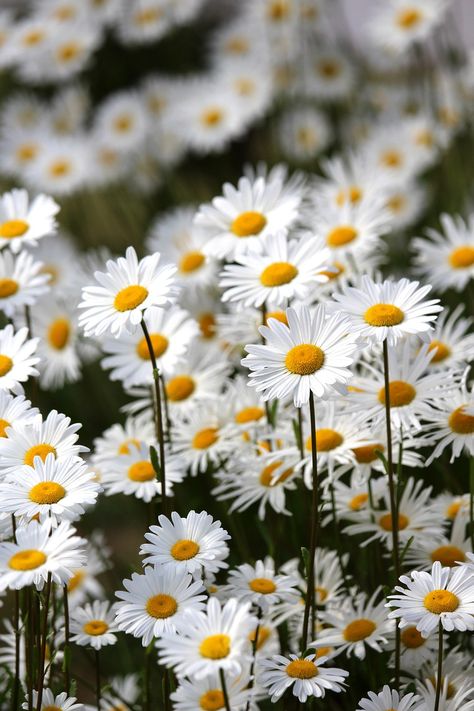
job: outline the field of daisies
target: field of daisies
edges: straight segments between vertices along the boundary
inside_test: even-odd
[[[17,0],[0,6],[0,711],[374,711],[474,711],[474,705],[474,351],[474,58],[465,39],[459,0],[184,0]]]

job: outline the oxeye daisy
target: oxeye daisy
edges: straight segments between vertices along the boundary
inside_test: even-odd
[[[295,577],[275,573],[274,563],[270,558],[264,561],[258,560],[254,565],[244,564],[229,572],[226,585],[220,588],[221,593],[229,597],[235,597],[243,602],[249,601],[264,610],[280,602],[293,602],[300,598],[301,594],[296,588],[298,581]]]
[[[437,443],[426,463],[428,467],[448,446],[451,450],[451,463],[465,451],[474,457],[474,399],[472,391],[468,389],[466,382],[466,373],[461,386],[445,394],[441,393],[425,416],[428,423],[428,435]]]
[[[349,673],[342,669],[331,667],[326,667],[327,657],[317,658],[315,654],[299,657],[291,653],[288,658],[277,654],[269,659],[261,659],[258,663],[260,671],[259,678],[259,683],[267,689],[273,703],[278,701],[287,689],[292,688],[292,693],[301,703],[305,703],[309,697],[324,698],[326,691],[341,692],[345,690],[345,680]]]
[[[99,437],[94,440],[94,451],[91,459],[94,465],[100,465],[104,461],[113,459],[119,455],[124,455],[128,454],[132,451],[131,445],[139,446],[143,443],[150,445],[155,441],[155,434],[153,424],[148,417],[141,415],[134,417],[129,415],[123,425],[118,423],[111,426]]]
[[[79,318],[79,323],[84,329],[86,335],[100,335],[108,331],[118,338],[125,327],[132,330],[140,323],[145,312],[153,307],[162,307],[171,302],[175,294],[175,289],[172,285],[176,269],[173,265],[159,266],[160,255],[157,253],[139,260],[133,247],[128,247],[125,256],[115,261],[109,259],[106,264],[107,272],[96,272],[94,276],[99,285],[83,288],[83,299],[78,308],[84,309]]]
[[[34,245],[41,238],[56,231],[55,215],[59,212],[59,207],[51,197],[44,195],[38,195],[31,203],[27,191],[23,189],[15,189],[10,192],[4,193],[0,199],[0,248],[7,246],[15,253],[20,251],[26,243]]]
[[[401,696],[398,691],[390,689],[389,685],[385,685],[379,694],[369,691],[368,698],[362,698],[359,703],[357,711],[415,711],[419,703],[420,697],[412,693]]]
[[[340,314],[328,316],[324,305],[317,305],[312,312],[304,305],[297,310],[292,308],[287,309],[288,326],[274,319],[269,319],[268,326],[261,326],[260,332],[266,341],[264,345],[247,345],[246,350],[249,355],[242,360],[242,364],[251,370],[249,383],[262,393],[265,400],[276,398],[287,398],[292,396],[296,407],[307,404],[311,391],[318,397],[324,398],[345,391],[345,385],[352,375],[348,368],[352,363],[357,349],[357,339],[344,316]]]
[[[20,516],[25,516],[30,519],[37,515],[41,517],[50,516],[54,524],[60,520],[74,520],[84,513],[85,507],[95,504],[101,486],[94,480],[95,475],[84,462],[77,458],[56,459],[53,453],[49,453],[44,461],[38,456],[33,459],[33,466],[24,466],[7,482],[0,484],[0,511],[7,512]]]
[[[313,160],[326,149],[331,140],[331,132],[330,127],[324,114],[312,106],[297,106],[284,111],[278,125],[278,134],[282,152],[291,160],[305,162]]]
[[[17,256],[13,255],[9,250],[5,250],[0,253],[0,309],[7,317],[11,317],[23,307],[33,305],[39,297],[48,291],[49,276],[42,272],[42,263],[34,260],[33,256],[24,251]]]
[[[76,531],[68,522],[62,522],[56,529],[52,529],[51,522],[47,520],[41,524],[33,521],[24,526],[17,528],[14,542],[0,542],[0,590],[9,589],[19,589],[34,583],[40,590],[50,574],[53,581],[59,584],[65,584],[72,576],[72,569],[80,567],[85,561],[85,540],[75,535]]]
[[[203,511],[199,513],[192,511],[185,517],[180,517],[177,512],[172,512],[171,520],[161,514],[158,519],[159,526],[151,526],[145,537],[148,542],[142,545],[139,553],[146,556],[143,561],[144,565],[150,564],[159,565],[164,569],[181,570],[197,575],[204,569],[207,572],[216,572],[220,569],[228,567],[225,561],[229,553],[227,542],[230,538],[227,531],[222,528],[220,521],[214,521],[212,516]]]
[[[81,568],[73,569],[73,574],[67,584],[69,608],[73,609],[91,599],[102,599],[104,596],[104,589],[98,578],[108,567],[106,559],[111,553],[106,544],[102,536],[94,535],[92,542],[89,542],[87,564]]]
[[[189,611],[193,614],[205,608],[203,602],[206,598],[201,581],[194,581],[191,575],[184,570],[165,569],[155,566],[146,566],[143,574],[133,573],[131,579],[122,580],[126,591],[117,591],[116,596],[121,601],[115,604],[116,623],[119,629],[142,640],[142,645],[147,647],[154,638],[162,637],[163,633],[181,631],[186,627],[185,611]]]
[[[426,301],[425,297],[431,289],[430,285],[419,287],[419,282],[411,282],[407,279],[402,279],[397,282],[387,280],[378,284],[368,277],[363,275],[360,288],[346,287],[343,293],[335,293],[334,298],[337,303],[337,307],[347,314],[351,322],[351,327],[361,336],[373,342],[387,341],[388,345],[394,345],[402,338],[416,334],[421,336],[432,328],[431,322],[436,319],[436,314],[442,310],[438,299]]]
[[[36,351],[38,342],[37,338],[28,339],[28,328],[21,328],[15,332],[12,325],[8,324],[4,329],[0,330],[0,390],[13,390],[19,383],[27,381],[29,377],[38,375],[38,372],[34,366],[39,362],[39,358],[34,355]]]
[[[40,711],[47,711],[53,709],[56,711],[83,711],[84,707],[82,703],[74,703],[77,701],[76,697],[71,697],[65,692],[55,695],[51,689],[45,688],[42,693],[42,699]],[[32,692],[32,708],[37,708],[38,698],[38,692],[34,689]],[[22,704],[22,709],[28,710],[30,707],[28,700]]]
[[[249,603],[241,604],[233,597],[222,606],[214,596],[208,600],[205,612],[184,613],[183,625],[180,636],[165,634],[156,643],[161,663],[173,668],[178,677],[186,676],[200,680],[221,670],[230,677],[239,675],[250,658],[251,645],[248,636],[252,629],[256,627],[257,620],[250,614]]]
[[[474,699],[471,698],[473,690],[471,683],[468,681],[460,687],[454,696],[450,695],[450,687],[448,679],[445,679],[440,690],[439,708],[443,711],[472,711],[474,708]],[[418,681],[416,687],[419,694],[422,700],[420,711],[430,711],[435,708],[437,695],[436,691],[436,687],[430,680],[426,680],[424,684]]]
[[[474,358],[474,334],[469,333],[473,321],[469,318],[461,318],[465,307],[460,303],[451,313],[446,308],[437,319],[429,346],[429,351],[434,351],[434,355],[429,365],[429,369],[439,370],[464,364],[465,365]]]
[[[469,538],[466,534],[466,520],[461,516],[457,516],[454,521],[449,535],[444,535],[441,540],[420,540],[416,548],[410,546],[406,554],[406,562],[409,569],[424,570],[430,570],[434,561],[439,561],[443,567],[448,567],[452,568],[466,562],[468,554],[472,552],[471,543]]]
[[[427,637],[423,637],[414,624],[403,628],[400,633],[400,665],[402,670],[408,672],[411,676],[414,670],[419,670],[426,662],[433,669],[433,662],[436,656],[438,641],[436,633]],[[390,640],[389,648],[392,653],[392,660],[395,661],[396,649],[395,635],[393,635]]]
[[[464,565],[451,568],[442,567],[441,562],[435,561],[430,573],[425,571],[412,571],[409,576],[400,576],[400,582],[406,587],[396,586],[397,594],[391,595],[386,606],[392,608],[388,617],[399,620],[399,626],[403,628],[414,623],[423,636],[428,636],[437,629],[440,623],[447,632],[455,630],[464,631],[474,629],[474,579],[471,572]]]
[[[339,51],[332,47],[330,48],[323,48],[316,51],[311,58],[311,66],[306,78],[307,85],[306,90],[309,95],[314,96],[323,101],[340,101],[349,96],[354,83],[355,76],[352,62]]]
[[[371,35],[374,42],[387,49],[393,54],[400,54],[407,51],[415,43],[424,41],[433,31],[436,26],[443,20],[448,3],[444,0],[391,0],[380,8],[371,23]]]
[[[173,702],[173,708],[177,711],[194,711],[198,709],[218,710],[226,707],[222,687],[222,682],[216,672],[201,680],[189,680],[185,678],[181,679],[176,691],[171,694],[170,698]],[[249,683],[250,679],[248,671],[244,671],[237,677],[226,682],[226,687],[230,708],[235,709],[245,709],[250,697]]]
[[[93,649],[98,650],[105,646],[114,645],[118,639],[114,633],[117,629],[114,620],[114,613],[107,601],[95,601],[91,604],[89,603],[80,608],[75,608],[71,616],[70,626],[71,634],[71,641],[80,646],[91,646]]]
[[[214,199],[211,205],[202,205],[197,213],[195,222],[209,238],[204,250],[208,254],[217,258],[229,258],[246,251],[252,247],[259,247],[266,236],[280,230],[288,228],[295,222],[302,199],[302,190],[296,187],[288,189],[281,175],[275,176],[241,177],[236,188],[227,182],[223,187],[223,195]]]
[[[6,391],[0,390],[0,437],[4,438],[8,437],[8,429],[14,423],[20,425],[30,423],[38,414],[37,408],[31,408],[31,402],[22,395],[18,395],[14,396]]]
[[[328,278],[322,273],[327,270],[330,258],[329,251],[320,241],[315,240],[312,235],[307,235],[298,240],[288,240],[286,234],[282,231],[266,236],[259,251],[249,249],[248,253],[234,257],[236,264],[226,265],[221,273],[220,286],[226,289],[221,297],[223,301],[235,301],[245,307],[250,306],[258,307],[269,301],[277,306],[286,305],[290,299],[304,299],[317,284],[326,282]]]

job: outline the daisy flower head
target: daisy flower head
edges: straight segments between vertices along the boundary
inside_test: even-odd
[[[464,452],[468,452],[470,456],[474,456],[474,395],[466,380],[467,371],[460,386],[446,393],[440,393],[432,408],[425,415],[428,425],[429,436],[435,441],[436,445],[425,466],[429,466],[447,448],[451,448],[451,463]]]
[[[409,569],[424,570],[430,570],[434,561],[439,561],[443,567],[455,568],[455,566],[464,564],[468,560],[467,556],[472,553],[471,542],[466,530],[466,519],[462,516],[456,516],[453,522],[449,535],[444,535],[441,540],[421,539],[416,547],[410,547],[407,552],[405,559]]]
[[[437,319],[429,346],[429,351],[436,351],[429,365],[430,369],[438,370],[461,365],[467,365],[474,357],[474,335],[471,331],[472,319],[462,317],[464,310],[463,304],[459,304],[452,312],[445,309]]]
[[[302,596],[297,588],[298,581],[294,576],[275,574],[274,563],[270,558],[264,561],[258,560],[255,565],[245,564],[241,565],[235,570],[230,571],[226,585],[220,588],[221,592],[228,597],[235,597],[243,602],[249,601],[263,610],[267,610],[278,602],[295,602]]]
[[[86,560],[85,546],[87,542],[76,535],[76,530],[67,522],[61,522],[57,528],[52,529],[51,521],[47,520],[41,524],[35,521],[17,528],[14,542],[0,542],[0,590],[11,589],[19,589],[33,584],[41,589],[50,574],[54,582],[64,586],[72,576],[72,569],[77,568],[84,564]]]
[[[177,512],[172,512],[171,520],[161,514],[158,519],[159,526],[153,525],[145,535],[147,542],[140,547],[140,554],[148,556],[144,559],[143,564],[160,565],[163,569],[184,570],[196,576],[204,570],[208,573],[216,572],[220,569],[229,567],[225,561],[229,553],[229,549],[226,541],[230,539],[229,533],[221,527],[221,521],[214,521],[212,516],[203,511],[199,513],[192,511],[185,517],[180,517]]]
[[[349,673],[342,669],[331,667],[326,667],[327,657],[318,657],[314,653],[301,658],[294,654],[290,654],[288,658],[277,654],[269,659],[262,659],[258,661],[259,671],[259,683],[268,690],[272,702],[277,702],[288,688],[292,687],[292,693],[301,703],[305,703],[309,697],[324,698],[326,691],[341,692],[345,690],[345,680]]]
[[[140,415],[135,417],[129,415],[123,425],[118,423],[111,426],[103,433],[101,437],[94,439],[94,451],[92,457],[93,464],[100,467],[102,463],[107,460],[113,459],[119,455],[131,454],[131,445],[140,446],[141,442],[151,445],[155,440],[155,435],[153,422],[146,416]]]
[[[455,630],[464,631],[474,629],[474,578],[471,571],[464,566],[458,566],[454,568],[443,567],[440,562],[435,561],[430,572],[422,571],[412,571],[409,576],[402,575],[399,580],[405,587],[395,586],[397,593],[389,596],[389,601],[386,606],[393,609],[389,614],[390,619],[398,619],[401,629],[411,624],[415,624],[417,629],[425,638],[436,630],[439,624],[448,632]]]
[[[8,437],[7,428],[11,427],[13,423],[20,425],[30,422],[39,414],[37,408],[31,408],[31,402],[22,395],[14,395],[4,390],[0,390],[0,437],[4,438]]]
[[[48,274],[43,273],[42,263],[34,260],[33,256],[24,250],[17,256],[12,254],[9,250],[3,250],[0,254],[0,309],[7,317],[11,317],[25,306],[31,306],[43,295],[49,290],[48,282],[50,278]]]
[[[258,249],[266,236],[280,230],[287,230],[297,219],[302,199],[302,189],[300,185],[287,183],[282,175],[277,173],[264,176],[241,177],[236,188],[227,182],[223,187],[223,195],[213,199],[211,205],[201,205],[195,219],[196,223],[208,237],[208,241],[204,247],[204,252],[217,258],[231,258],[253,247]]]
[[[392,0],[380,7],[370,24],[370,34],[375,43],[395,55],[400,55],[406,52],[416,43],[424,42],[433,31],[435,27],[442,22],[449,3],[445,0]]]
[[[338,49],[325,47],[312,53],[310,71],[305,74],[305,90],[308,95],[313,96],[320,100],[330,102],[339,102],[348,98],[355,83],[354,63]]]
[[[283,152],[289,159],[305,163],[313,160],[326,149],[331,141],[331,131],[325,115],[316,108],[309,106],[298,106],[286,110],[279,121],[278,130],[279,141]]]
[[[79,324],[84,328],[85,334],[99,336],[108,331],[118,338],[125,327],[131,331],[139,324],[146,312],[154,307],[162,307],[170,303],[175,295],[175,288],[173,284],[173,276],[176,270],[173,265],[159,266],[160,254],[156,253],[139,260],[133,247],[128,247],[125,256],[115,260],[108,260],[106,264],[107,272],[95,272],[95,278],[99,285],[83,288],[83,299],[78,308],[84,309],[79,318]]]
[[[230,677],[238,676],[250,658],[251,647],[249,639],[250,632],[256,627],[257,621],[250,613],[250,603],[240,604],[234,597],[221,606],[216,597],[210,597],[204,612],[185,613],[180,636],[164,634],[156,643],[159,653],[160,662],[173,669],[178,677],[186,676],[200,680],[221,670]]]
[[[96,601],[92,603],[88,603],[81,607],[76,608],[71,615],[70,625],[71,637],[71,641],[80,646],[91,646],[93,649],[98,650],[105,646],[114,645],[117,640],[115,633],[117,628],[114,622],[114,613],[107,601]]]
[[[10,323],[0,331],[0,390],[11,390],[17,387],[19,383],[27,381],[29,377],[38,375],[38,371],[34,366],[39,362],[39,358],[34,355],[36,351],[38,342],[38,338],[28,339],[28,328],[21,328],[15,332],[12,325]]]
[[[258,307],[269,301],[276,306],[286,305],[290,299],[304,299],[318,283],[325,283],[329,278],[323,272],[328,269],[330,258],[329,249],[312,235],[308,234],[298,240],[288,240],[286,232],[281,231],[266,236],[258,250],[249,249],[247,253],[235,256],[235,263],[226,265],[221,273],[220,286],[226,289],[222,297],[223,302],[234,301],[245,307],[251,306]]]
[[[368,698],[363,698],[359,701],[359,705],[357,711],[386,711],[390,708],[390,711],[413,711],[417,708],[420,697],[412,693],[400,695],[398,691],[391,689],[388,685],[384,685],[382,691],[377,694],[371,691],[368,692]]]
[[[387,341],[388,345],[394,345],[401,339],[411,335],[424,336],[432,327],[431,323],[442,309],[438,299],[424,300],[431,289],[430,284],[419,288],[419,282],[412,282],[404,278],[396,282],[388,280],[378,284],[365,274],[362,278],[360,288],[347,286],[342,293],[335,293],[333,297],[339,309],[346,313],[351,322],[351,327],[362,337],[372,342]]]
[[[30,161],[25,168],[24,179],[30,186],[40,185],[42,189],[55,195],[68,195],[82,187],[88,179],[91,163],[90,157],[91,151],[91,144],[86,135],[80,134],[49,137],[43,142],[42,149],[35,161]]]
[[[84,707],[82,703],[76,703],[76,697],[69,697],[65,691],[55,695],[51,689],[45,688],[43,691],[41,706],[41,711],[46,711],[49,709],[54,709],[58,711],[83,711]],[[38,692],[34,689],[32,692],[32,708],[37,708],[38,698]],[[30,707],[28,700],[22,704],[22,709],[28,710]]]
[[[196,581],[184,570],[167,569],[156,566],[146,566],[143,574],[133,573],[131,579],[122,580],[126,591],[117,591],[116,596],[120,601],[114,605],[116,625],[119,629],[137,638],[141,638],[143,646],[148,646],[153,639],[161,637],[165,633],[175,633],[186,627],[185,610],[193,614],[204,609],[204,589],[200,580]]]
[[[292,397],[295,406],[299,407],[308,402],[311,392],[320,398],[326,398],[337,393],[344,393],[346,384],[351,376],[349,367],[353,362],[358,345],[357,338],[345,316],[339,313],[328,315],[324,305],[318,305],[311,311],[304,305],[298,309],[288,308],[287,313],[288,326],[273,318],[268,319],[268,326],[263,326],[259,329],[266,342],[262,345],[246,345],[248,356],[242,360],[242,364],[251,370],[249,384],[261,392],[265,400]]]
[[[177,711],[194,711],[198,709],[220,709],[225,707],[225,699],[219,674],[214,673],[200,680],[182,678],[176,690],[170,697],[173,702],[173,708]],[[249,688],[249,672],[244,670],[238,677],[226,680],[227,694],[231,709],[245,709],[247,703],[251,697],[252,692]]]
[[[56,222],[55,217],[59,210],[57,203],[49,196],[40,194],[31,202],[27,191],[23,189],[15,189],[0,196],[0,248],[9,247],[13,253],[19,252],[25,244],[35,245],[39,239],[56,231]]]

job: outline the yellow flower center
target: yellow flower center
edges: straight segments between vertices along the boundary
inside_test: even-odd
[[[131,438],[126,440],[119,446],[118,450],[118,454],[121,455],[125,455],[130,454],[131,450],[131,445],[137,447],[141,446],[140,445],[140,440],[135,438]]]
[[[260,626],[258,636],[256,648],[259,650],[264,646],[266,642],[269,638],[271,634],[270,628],[264,626]],[[256,630],[254,629],[249,633],[248,638],[251,643],[255,642]]]
[[[410,383],[403,381],[391,381],[389,384],[390,407],[401,407],[409,405],[416,396],[416,390]],[[383,405],[385,405],[385,389],[384,387],[379,390],[378,397],[379,402]]]
[[[81,51],[81,45],[76,42],[69,42],[59,47],[56,54],[58,59],[61,61],[67,62],[71,61],[76,58]]]
[[[328,79],[332,79],[339,76],[341,69],[340,65],[336,62],[331,60],[323,60],[317,65],[317,69],[320,75],[324,78]]]
[[[303,679],[310,679],[316,677],[318,674],[318,668],[312,661],[304,659],[297,659],[291,661],[286,668],[286,674],[292,678]]]
[[[3,222],[0,226],[0,236],[4,238],[9,239],[23,236],[27,232],[29,228],[29,224],[23,220],[19,219],[14,219]]]
[[[201,114],[201,121],[204,126],[209,127],[213,127],[221,123],[224,117],[223,111],[219,108],[212,108],[205,111]]]
[[[114,127],[117,132],[121,133],[125,133],[129,131],[133,124],[132,116],[130,115],[124,114],[117,117],[114,122]]]
[[[171,379],[166,385],[166,393],[169,400],[173,402],[178,402],[188,399],[193,393],[196,386],[193,378],[187,375],[179,375]]]
[[[145,25],[157,22],[162,14],[160,8],[146,8],[135,13],[134,18],[134,22],[139,25]]]
[[[260,275],[260,281],[263,286],[268,287],[272,287],[281,286],[290,283],[298,274],[298,269],[291,264],[286,262],[275,262],[266,267]]]
[[[276,586],[274,582],[270,579],[264,578],[255,578],[249,582],[249,588],[253,591],[257,593],[264,594],[270,594],[276,591]]]
[[[455,501],[449,505],[446,510],[446,517],[450,519],[455,519],[458,514],[461,507],[461,501]]]
[[[449,417],[448,422],[450,429],[457,434],[470,434],[474,433],[474,416],[465,413],[465,406],[463,405],[454,410]]]
[[[196,449],[206,449],[208,448],[218,441],[219,437],[218,433],[219,429],[214,427],[210,427],[201,430],[196,433],[193,438],[192,442],[192,446]]]
[[[262,418],[265,413],[262,407],[253,407],[248,407],[241,410],[235,415],[235,422],[239,424],[245,424],[249,422],[257,421]]]
[[[315,589],[317,602],[318,604],[323,603],[327,598],[328,594],[328,590],[325,588],[320,586],[316,586]]]
[[[105,633],[109,629],[109,625],[105,622],[101,620],[91,620],[83,625],[83,632],[88,635],[93,636],[99,636]]]
[[[286,312],[282,311],[274,311],[270,312],[266,312],[265,317],[265,324],[269,323],[268,322],[268,319],[272,318],[277,320],[286,325],[288,325],[288,322]]]
[[[358,463],[363,464],[369,464],[377,459],[377,452],[383,452],[385,448],[381,443],[375,443],[377,444],[363,446],[354,448],[352,450]]]
[[[63,710],[59,707],[55,705],[49,705],[47,706],[42,706],[42,711],[61,711]]]
[[[395,168],[400,167],[403,161],[402,156],[399,151],[394,150],[388,150],[383,152],[381,156],[381,163],[386,167],[391,168]]]
[[[379,519],[379,523],[380,527],[386,531],[393,531],[393,521],[391,513],[387,513]],[[398,516],[398,529],[402,530],[406,528],[410,522],[408,517],[405,515],[400,513]]]
[[[389,327],[398,325],[404,321],[404,312],[395,305],[379,303],[372,306],[367,309],[364,314],[364,320],[370,325],[374,327]]]
[[[401,641],[404,646],[408,648],[413,649],[418,648],[424,644],[426,640],[416,628],[415,626],[411,626],[404,629],[401,633]]]
[[[292,373],[300,375],[309,375],[317,371],[323,366],[325,358],[324,353],[318,346],[311,344],[300,344],[290,349],[287,353],[285,359],[285,366]]]
[[[268,8],[268,15],[269,19],[273,20],[280,21],[289,15],[290,9],[290,3],[286,0],[273,0]]]
[[[216,332],[216,321],[215,316],[211,313],[202,313],[198,319],[198,323],[202,337],[206,339],[210,339],[214,337]]]
[[[350,500],[349,504],[349,508],[354,511],[359,511],[364,507],[367,502],[369,498],[368,493],[361,493],[356,495]]]
[[[342,189],[337,193],[335,201],[338,206],[341,207],[348,201],[353,204],[357,204],[361,199],[363,195],[362,189],[355,185],[346,189]]]
[[[342,264],[338,262],[334,262],[331,266],[334,271],[327,270],[323,270],[317,274],[325,276],[330,280],[337,279],[340,275],[344,273],[345,268]]]
[[[66,160],[57,160],[52,163],[49,167],[49,173],[51,177],[55,177],[60,178],[68,174],[71,170],[71,163]]]
[[[326,237],[327,246],[334,248],[340,247],[350,243],[355,240],[358,235],[358,233],[356,229],[349,225],[340,225],[340,226],[333,228]]]
[[[168,339],[160,333],[153,333],[149,335],[155,358],[160,358],[167,350],[169,343]],[[150,360],[150,354],[146,338],[144,336],[136,346],[136,351],[139,357],[143,360]]]
[[[419,131],[416,135],[415,139],[415,143],[418,145],[424,146],[429,148],[433,145],[434,141],[434,137],[432,132],[426,129]]]
[[[48,557],[41,551],[36,549],[26,549],[14,554],[9,560],[8,564],[11,569],[19,571],[24,571],[36,569],[45,563]]]
[[[457,248],[453,250],[449,256],[449,262],[451,266],[455,269],[463,269],[471,267],[474,263],[474,247],[468,245]]]
[[[7,436],[6,432],[6,428],[11,426],[11,423],[4,419],[0,418],[0,437],[6,438]]]
[[[23,38],[23,44],[27,46],[34,46],[38,44],[43,40],[44,36],[44,32],[38,29],[39,30],[33,30],[26,34]]]
[[[69,320],[65,318],[58,318],[49,326],[47,337],[50,344],[55,350],[63,350],[66,346],[69,340],[71,328]]]
[[[235,36],[230,38],[226,44],[225,48],[229,53],[242,54],[246,53],[249,47],[248,42],[244,37]]]
[[[129,285],[118,292],[115,297],[114,302],[114,306],[117,311],[123,312],[133,310],[142,304],[146,299],[149,293],[147,289],[140,285]]]
[[[231,640],[229,636],[225,634],[215,634],[207,637],[202,641],[199,647],[199,651],[202,657],[215,660],[222,659],[229,655],[231,647]]]
[[[387,206],[392,212],[396,214],[400,212],[404,207],[406,203],[405,197],[400,194],[396,194],[398,195],[394,195],[387,200]]]
[[[138,482],[143,482],[150,481],[156,478],[156,474],[151,462],[145,460],[134,462],[129,468],[128,471],[128,478],[133,481]]]
[[[164,619],[174,615],[178,608],[176,600],[171,595],[161,593],[153,596],[148,599],[146,605],[146,610],[149,615],[157,619]]]
[[[196,271],[203,264],[205,260],[205,255],[198,251],[190,251],[182,256],[179,263],[179,270],[184,273],[188,273]]]
[[[460,601],[458,597],[453,593],[444,589],[438,589],[430,592],[424,597],[423,604],[428,611],[434,614],[440,614],[448,612],[454,612],[459,607]]]
[[[422,19],[422,15],[420,11],[416,8],[407,8],[400,11],[397,16],[397,23],[400,28],[405,29],[411,29],[419,23]]]
[[[3,278],[5,279],[0,279],[0,299],[7,298],[13,295],[17,292],[19,288],[19,284],[15,280],[7,278]]]
[[[80,586],[86,575],[83,570],[76,571],[67,584],[67,588],[68,592],[72,592]]]
[[[445,344],[437,340],[433,340],[430,344],[428,348],[428,352],[436,351],[435,352],[432,358],[431,363],[437,363],[445,360],[451,353],[451,349]]]
[[[217,711],[225,707],[225,701],[223,692],[219,689],[213,689],[209,690],[200,696],[199,700],[199,704],[200,708],[204,711]]]
[[[47,455],[51,453],[56,457],[57,452],[55,448],[51,445],[44,443],[40,443],[42,444],[35,445],[29,448],[25,453],[23,463],[29,466],[33,466],[35,457],[40,457],[43,462],[46,460]]]
[[[189,560],[195,557],[200,551],[200,547],[197,543],[192,540],[188,539],[180,539],[174,543],[170,550],[170,552],[173,558],[180,561]]]
[[[430,557],[433,562],[438,561],[445,567],[452,567],[456,566],[458,562],[465,562],[465,553],[459,548],[453,545],[445,545],[437,548],[431,553]]]
[[[317,142],[317,135],[315,131],[310,127],[306,126],[302,126],[297,129],[296,135],[296,140],[298,144],[307,149],[311,150]]]
[[[0,355],[0,377],[2,377],[6,375],[12,369],[13,365],[13,360],[8,356],[1,354]]]
[[[338,432],[329,428],[322,428],[316,431],[316,446],[318,451],[323,452],[330,451],[336,448],[342,444],[344,440],[343,436]],[[310,448],[311,446],[311,436],[310,438]]]
[[[33,143],[24,143],[17,148],[16,155],[17,159],[21,162],[24,163],[28,162],[34,159],[38,153],[38,146]]]
[[[266,487],[270,487],[286,481],[293,472],[292,468],[285,470],[278,478],[274,479],[273,476],[274,471],[280,467],[282,463],[281,461],[275,461],[263,468],[260,474],[259,480],[261,485]]]
[[[66,492],[65,488],[61,485],[55,482],[41,482],[32,487],[29,493],[29,499],[33,502],[39,504],[53,504],[58,502],[65,496]]]
[[[242,213],[234,219],[230,227],[230,231],[238,237],[245,237],[257,235],[263,230],[267,223],[266,217],[262,213],[255,211],[247,211]]]
[[[371,635],[376,628],[376,624],[371,620],[364,618],[360,618],[349,623],[343,631],[343,636],[346,641],[351,642],[357,642],[365,639]]]

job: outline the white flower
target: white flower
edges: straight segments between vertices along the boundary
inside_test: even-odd
[[[8,438],[7,428],[11,427],[13,423],[20,425],[30,422],[39,414],[37,408],[32,408],[30,401],[25,399],[23,395],[14,396],[6,391],[0,389],[0,438]]]
[[[269,659],[262,659],[258,663],[260,669],[259,682],[267,689],[273,703],[277,702],[287,689],[291,687],[293,695],[297,697],[301,703],[305,703],[309,697],[323,698],[327,691],[339,692],[344,691],[345,679],[348,675],[347,671],[337,668],[327,668],[323,665],[327,662],[327,657],[321,657],[317,659],[317,666],[315,662],[317,655],[311,654],[302,658],[290,653],[289,657],[276,655]]]
[[[216,672],[201,680],[193,679],[189,680],[185,678],[181,679],[176,691],[172,693],[170,697],[173,702],[173,708],[177,711],[196,711],[196,709],[223,709],[225,704],[221,681]],[[251,692],[249,688],[249,671],[245,671],[235,678],[226,680],[226,687],[231,710],[244,711]]]
[[[83,711],[84,707],[82,703],[74,703],[78,700],[74,697],[69,697],[65,692],[55,695],[49,688],[43,689],[42,701],[40,711],[48,711],[48,709],[54,709],[58,711]],[[38,692],[33,689],[32,696],[32,707],[37,709],[38,696]],[[22,705],[22,709],[28,710],[30,706],[27,700]]]
[[[70,623],[71,641],[81,646],[89,645],[94,649],[98,650],[105,646],[116,644],[117,638],[115,634],[116,628],[114,621],[114,615],[109,603],[105,601],[94,601],[92,604],[88,603],[81,608],[76,608],[71,615]]]
[[[42,271],[42,263],[34,260],[33,256],[24,251],[17,256],[13,255],[9,250],[5,250],[0,253],[0,310],[4,312],[7,317],[11,317],[23,307],[27,305],[30,306],[36,302],[38,298],[49,290],[48,284],[50,276]]]
[[[229,573],[226,585],[220,588],[220,592],[229,597],[235,597],[242,602],[250,601],[264,610],[273,605],[280,602],[295,602],[302,596],[297,588],[298,581],[294,576],[275,574],[274,563],[270,558],[263,561],[259,560],[253,565],[245,563]]]
[[[201,581],[194,581],[191,575],[184,570],[167,569],[156,566],[147,566],[142,575],[133,572],[131,580],[126,579],[122,581],[126,591],[117,591],[116,596],[121,600],[114,606],[116,614],[116,623],[119,629],[142,640],[142,645],[147,647],[154,638],[158,638],[165,633],[180,632],[186,628],[185,610],[193,614],[204,609],[203,602],[206,598]]]
[[[285,110],[278,124],[278,135],[282,150],[287,157],[293,160],[306,162],[313,160],[326,149],[331,139],[331,131],[327,120],[322,112],[311,106],[298,106]]]
[[[34,356],[38,342],[38,338],[28,339],[28,328],[22,328],[15,332],[12,325],[8,324],[4,329],[0,330],[0,389],[9,390],[13,389],[21,382],[27,381],[30,376],[38,375],[38,372],[34,366],[39,362],[39,358]]]
[[[99,285],[83,288],[83,300],[78,307],[84,309],[78,320],[84,328],[86,335],[100,335],[107,331],[118,337],[124,328],[132,329],[138,325],[147,309],[164,306],[172,300],[175,290],[172,286],[172,278],[177,268],[171,265],[159,267],[158,263],[161,257],[158,252],[139,261],[133,247],[129,247],[126,252],[126,256],[114,261],[109,259],[106,264],[107,272],[96,272],[95,277]]]
[[[390,689],[389,685],[385,685],[380,693],[376,694],[370,691],[368,693],[368,698],[362,698],[359,702],[359,707],[357,711],[391,711],[414,711],[418,704],[420,698],[412,693],[401,696],[398,691]]]
[[[387,607],[394,608],[389,614],[389,618],[400,619],[399,626],[403,627],[414,623],[423,636],[427,636],[437,629],[439,622],[447,632],[455,630],[464,631],[474,629],[474,578],[471,571],[465,566],[458,566],[454,568],[443,568],[440,562],[436,560],[432,567],[431,573],[423,571],[412,571],[410,576],[400,576],[400,582],[407,587],[395,586],[396,594],[390,595]]]
[[[425,41],[437,25],[441,23],[449,3],[445,0],[390,0],[378,8],[377,14],[372,18],[370,27],[372,40],[378,45],[388,50],[389,55],[407,53],[413,44]]]
[[[23,189],[15,189],[10,192],[4,193],[0,199],[0,249],[8,245],[13,252],[18,252],[26,243],[35,245],[40,238],[56,231],[55,215],[59,212],[59,207],[51,197],[44,195],[39,195],[30,203],[27,191]]]

